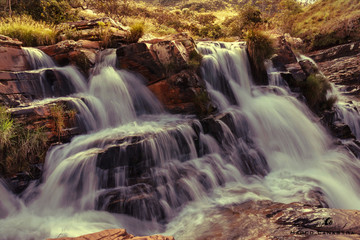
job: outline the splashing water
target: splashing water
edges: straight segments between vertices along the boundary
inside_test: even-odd
[[[70,143],[53,147],[47,154],[42,182],[30,185],[20,199],[13,196],[4,188],[0,186],[2,197],[0,231],[3,239],[26,239],[65,236],[74,236],[110,228],[127,228],[131,233],[144,235],[162,232],[173,235],[178,239],[186,239],[185,230],[194,231],[207,221],[203,214],[217,207],[249,200],[268,199],[282,202],[311,201],[311,191],[320,189],[326,202],[332,207],[360,209],[359,183],[360,165],[343,148],[332,145],[332,140],[318,123],[308,108],[284,90],[280,95],[266,89],[274,86],[264,86],[262,91],[252,84],[250,69],[245,49],[238,43],[198,43],[198,49],[204,56],[201,71],[212,99],[222,113],[217,118],[200,120],[166,114],[159,103],[143,84],[142,79],[131,73],[115,69],[112,53],[99,62],[88,84],[84,81],[85,87],[71,96],[90,130],[86,134],[74,137]],[[118,214],[112,214],[100,210],[108,210]]]

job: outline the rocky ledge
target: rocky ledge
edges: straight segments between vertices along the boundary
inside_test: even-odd
[[[98,239],[105,240],[175,240],[174,238],[169,236],[155,235],[149,236],[135,237],[134,235],[127,233],[125,229],[109,229],[111,230],[106,230],[96,233],[81,236],[72,238],[71,237],[59,238],[55,238],[58,240],[100,240]],[[53,239],[49,239],[47,240],[51,240]]]
[[[202,224],[198,225],[193,225],[188,228],[185,234],[192,233],[188,235],[181,236],[182,239],[194,239],[198,240],[209,239],[282,239],[290,240],[297,239],[360,239],[360,230],[359,226],[360,218],[360,211],[323,208],[309,205],[302,203],[292,203],[288,204],[280,203],[265,200],[263,201],[249,201],[241,204],[222,207],[207,213]]]

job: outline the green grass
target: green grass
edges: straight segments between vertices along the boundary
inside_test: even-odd
[[[319,49],[350,41],[359,40],[360,36],[360,1],[348,0],[319,0],[315,4],[307,6],[302,13],[298,14],[294,21],[292,34],[305,40],[306,44],[312,49]]]
[[[30,16],[22,15],[24,16],[15,16],[11,18],[0,18],[0,34],[8,36],[12,38],[15,38],[23,42],[23,46],[37,46],[42,45],[51,44],[55,43],[56,39],[57,32],[54,25],[45,23],[45,22],[33,20]]]

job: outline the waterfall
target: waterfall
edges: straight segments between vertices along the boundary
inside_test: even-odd
[[[5,196],[0,209],[0,231],[2,239],[34,239],[63,236],[74,236],[110,228],[127,228],[130,233],[145,235],[162,232],[175,235],[176,239],[188,239],[185,230],[195,231],[207,220],[204,214],[217,207],[252,200],[264,199],[288,203],[295,201],[313,201],[314,191],[331,207],[360,209],[359,187],[360,163],[341,146],[335,146],[332,140],[308,108],[291,95],[279,79],[273,81],[273,86],[254,86],[245,47],[239,43],[198,43],[198,50],[204,55],[201,72],[211,98],[220,111],[218,116],[201,120],[186,116],[168,114],[144,84],[142,78],[136,74],[114,68],[116,64],[115,52],[111,50],[101,55],[88,81],[77,73],[67,75],[74,78],[75,92],[69,96],[87,128],[86,134],[74,137],[70,143],[54,146],[48,151],[41,181],[30,185],[15,204],[10,203],[15,197],[0,185],[0,192]],[[269,74],[275,71],[269,67]]]

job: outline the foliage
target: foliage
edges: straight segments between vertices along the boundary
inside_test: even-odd
[[[135,43],[143,36],[144,32],[144,24],[142,23],[137,23],[131,26],[129,35],[127,37],[127,42],[131,43]]]
[[[336,98],[327,98],[327,93],[331,88],[330,84],[326,78],[323,75],[319,74],[311,74],[311,75],[307,77],[306,81],[302,82],[300,86],[303,94],[305,97],[307,101],[309,107],[315,111],[319,111],[326,110],[330,109],[336,100]]]
[[[302,38],[310,49],[316,49],[323,48],[350,41],[357,41],[360,37],[360,2],[351,0],[334,0],[330,1],[326,0],[318,0],[317,2],[304,8],[304,11],[300,13],[294,18],[294,22],[292,30],[292,35]]]
[[[254,28],[261,23],[262,23],[261,13],[260,10],[252,5],[246,5],[240,13],[239,17],[243,28],[248,29],[252,29]]]
[[[224,36],[224,33],[223,33],[221,28],[220,25],[216,24],[209,24],[204,27],[202,27],[199,31],[199,36],[204,37],[208,37],[214,39],[218,39]]]
[[[56,133],[58,136],[58,140],[60,143],[60,138],[62,134],[62,131],[65,126],[65,113],[64,106],[61,104],[54,104],[54,105],[50,107],[50,112],[55,124],[55,127]]]
[[[214,108],[211,102],[211,100],[207,91],[199,91],[195,96],[193,100],[197,114],[200,118],[201,118],[205,117],[214,112],[215,109]]]
[[[0,34],[6,35],[13,38],[16,38],[23,42],[23,46],[35,46],[55,43],[56,35],[57,31],[56,31],[54,26],[41,21],[37,21],[33,20],[30,16],[23,15],[21,16],[16,16],[9,18],[2,18],[0,22]]]
[[[47,138],[43,130],[44,129],[26,129],[19,124],[15,123],[11,117],[10,113],[8,113],[5,107],[0,106],[0,174],[8,174],[15,173],[19,171],[27,171],[30,163],[39,161],[39,159],[44,159],[47,146]]]
[[[262,32],[257,30],[249,30],[246,36],[246,40],[248,48],[248,52],[250,56],[250,58],[254,64],[256,69],[259,71],[263,71],[265,69],[264,62],[267,59],[271,57],[275,50],[274,49],[273,42],[270,38],[269,36],[268,36]]]
[[[203,57],[198,51],[194,49],[195,50],[192,50],[189,54],[189,62],[188,64],[191,68],[196,69],[200,66],[202,61]]]
[[[77,19],[76,12],[71,11],[71,7],[68,1],[64,0],[19,0],[14,6],[14,10],[19,14],[26,14],[30,15],[34,19],[39,21],[43,21],[57,24],[63,22],[69,21],[73,21]]]

